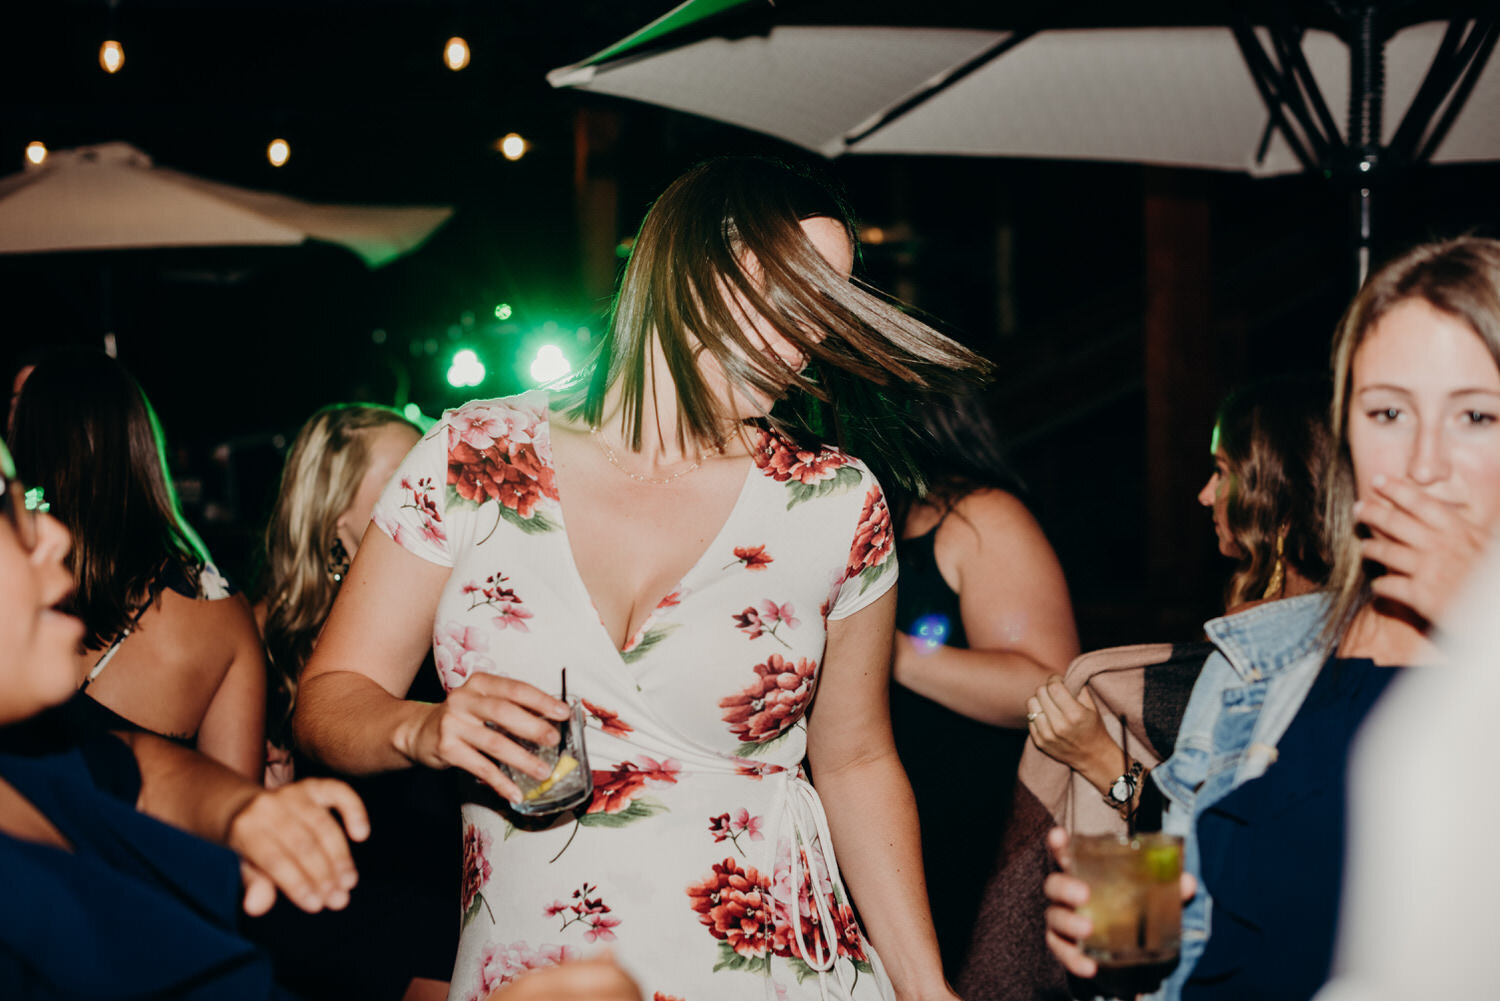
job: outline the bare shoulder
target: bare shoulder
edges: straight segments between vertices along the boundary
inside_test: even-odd
[[[1031,544],[1040,539],[1045,541],[1040,525],[1025,504],[1013,494],[1002,489],[986,488],[969,493],[955,503],[949,516],[944,521],[939,533],[938,545],[944,545],[947,535],[956,545],[989,549]]]
[[[153,603],[152,621],[143,622],[149,633],[151,624],[160,623],[160,632],[171,637],[181,646],[201,652],[223,650],[226,655],[248,637],[258,637],[256,620],[250,604],[242,593],[215,599],[191,598],[165,588]]]

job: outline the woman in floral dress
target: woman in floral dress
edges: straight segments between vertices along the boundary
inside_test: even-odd
[[[549,769],[510,738],[555,743],[560,669],[586,709],[593,801],[540,824],[523,822],[491,797],[465,805],[461,938],[451,998],[480,999],[522,972],[609,946],[654,999],[948,998],[924,893],[912,795],[892,746],[886,701],[896,573],[889,513],[880,488],[864,465],[806,430],[834,426],[890,456],[899,431],[872,384],[942,388],[985,367],[981,360],[851,281],[854,233],[841,204],[824,187],[773,161],[731,158],[694,167],[660,198],[643,224],[602,351],[574,390],[475,402],[448,413],[409,455],[374,510],[379,533],[368,533],[303,680],[295,724],[300,742],[335,768],[360,773],[417,765],[464,768],[508,801],[521,796],[496,760],[544,778]],[[401,700],[430,642],[448,698],[439,706]]]

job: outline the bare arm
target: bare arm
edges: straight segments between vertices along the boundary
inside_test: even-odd
[[[1025,728],[1026,700],[1052,673],[1060,673],[1080,651],[1067,586],[1055,554],[1035,520],[1017,498],[998,490],[984,490],[965,497],[944,522],[935,541],[938,565],[959,595],[961,615],[969,650],[940,646],[929,649],[904,634],[896,638],[894,673],[896,682],[947,707],[982,722],[1014,728]]]
[[[197,745],[199,750],[244,776],[258,781],[263,776],[264,764],[265,665],[262,647],[249,605],[242,595],[222,600],[229,613],[223,626],[232,650],[231,661],[208,706],[198,732]]]
[[[241,856],[246,888],[245,909],[252,914],[262,913],[272,905],[277,888],[306,911],[344,907],[357,877],[343,834],[360,841],[369,835],[368,821],[361,800],[343,782],[312,778],[271,792],[198,752],[177,745],[154,734],[138,731],[116,734],[134,753],[142,781],[136,807],[142,812],[201,837],[229,847]],[[338,811],[343,823],[335,821],[329,809]]]
[[[895,590],[845,619],[831,621],[814,710],[808,717],[808,751],[813,777],[825,808],[841,869],[847,874],[849,888],[902,1001],[953,996],[943,976],[926,894],[914,797],[894,747],[888,709],[889,644],[894,628]]]
[[[487,723],[539,743],[556,743],[556,730],[539,716],[566,719],[567,705],[522,682],[477,672],[438,706],[403,699],[429,647],[438,603],[450,570],[407,552],[378,529],[368,531],[301,678],[293,723],[296,739],[303,748],[341,772],[361,774],[398,769],[417,763],[436,768],[459,766],[486,781],[507,799],[520,799],[520,792],[489,758],[502,760],[545,777],[551,770]]]

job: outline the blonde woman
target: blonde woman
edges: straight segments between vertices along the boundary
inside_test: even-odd
[[[451,895],[444,883],[459,866],[456,831],[457,804],[443,775],[407,773],[351,780],[368,806],[373,836],[354,851],[362,880],[345,911],[311,918],[282,907],[256,931],[276,959],[279,978],[309,999],[358,995],[366,999],[443,998],[457,942]],[[376,498],[404,456],[418,442],[419,430],[397,411],[376,405],[340,404],[321,408],[301,428],[288,454],[277,499],[266,533],[266,578],[257,611],[268,652],[271,700],[268,716],[268,785],[318,769],[292,752],[289,725],[301,673],[366,532]],[[421,672],[410,696],[428,701],[443,700],[434,671]]]
[[[1334,344],[1332,422],[1335,451],[1324,480],[1325,530],[1333,565],[1325,591],[1270,603],[1206,624],[1216,648],[1194,687],[1172,755],[1151,774],[1169,802],[1163,827],[1186,838],[1185,860],[1198,889],[1184,913],[1180,962],[1163,989],[1167,1001],[1245,997],[1310,998],[1328,977],[1339,907],[1345,838],[1344,785],[1350,739],[1385,687],[1404,668],[1440,661],[1434,638],[1455,593],[1488,544],[1500,515],[1500,241],[1465,238],[1416,247],[1372,275],[1346,312]],[[1097,966],[1077,948],[1090,923],[1076,911],[1089,888],[1068,874],[1053,874],[1046,882],[1048,943],[1070,973],[1089,978]],[[1420,811],[1421,789],[1392,789]],[[1065,854],[1065,836],[1054,830],[1053,850]]]

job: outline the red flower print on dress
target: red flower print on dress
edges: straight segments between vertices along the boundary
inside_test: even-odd
[[[605,733],[614,736],[625,736],[633,732],[633,727],[621,720],[618,714],[602,707],[586,699],[581,699],[582,703],[586,710],[599,722],[601,730]]]
[[[504,586],[511,578],[497,571],[486,578],[483,582],[469,581],[462,586],[461,592],[472,599],[467,612],[487,605],[499,613],[491,620],[496,629],[514,628],[523,632],[530,632],[525,620],[533,617],[531,612],[523,607],[523,602],[512,588]]]
[[[372,517],[379,527],[388,534],[399,544],[405,546],[415,543],[446,545],[446,536],[442,526],[442,516],[432,496],[437,489],[431,477],[418,478],[414,483],[411,477],[401,477],[400,486],[405,496],[398,510],[414,510],[419,522],[413,527],[400,520],[377,511]]]
[[[594,770],[594,796],[583,819],[586,823],[590,814],[621,814],[640,804],[636,802],[637,794],[644,789],[648,781],[659,784],[676,784],[681,768],[680,762],[670,758],[660,762],[644,755],[634,761],[621,762],[608,771]],[[663,809],[657,805],[652,811]]]
[[[867,493],[851,548],[845,575],[847,579],[858,577],[863,579],[862,590],[879,576],[893,549],[894,537],[890,512],[883,495],[878,488],[873,488]]]
[[[757,431],[753,454],[756,465],[778,482],[794,480],[806,486],[834,477],[836,470],[851,462],[848,457],[835,449],[825,448],[815,452],[804,448],[773,432],[762,429]]]
[[[494,924],[494,915],[482,893],[483,888],[492,876],[492,867],[487,856],[492,844],[491,836],[473,824],[465,824],[463,834],[461,906],[462,922],[465,926],[476,915],[481,905],[489,912],[491,923]]]
[[[755,665],[756,681],[739,693],[720,700],[719,706],[727,711],[722,717],[736,736],[749,745],[761,745],[783,735],[799,721],[812,696],[818,662],[807,658],[798,658],[794,663],[777,654],[771,654],[764,663]]]
[[[741,868],[733,858],[727,858],[721,863],[715,863],[710,874],[700,882],[689,886],[686,891],[693,910],[699,914],[701,923],[708,928],[713,937],[722,941],[736,954],[747,959],[766,959],[768,951],[767,927],[770,922],[770,897],[768,883],[753,866]]]
[[[762,571],[775,560],[765,552],[767,546],[763,545],[748,547],[734,547],[733,552],[735,559],[726,565],[723,569],[727,569],[737,562],[742,565],[745,569],[753,571]]]
[[[451,691],[463,684],[468,677],[475,673],[495,673],[495,663],[487,655],[489,639],[483,631],[452,620],[435,629],[433,645],[435,663],[441,680],[446,690]]]
[[[466,1001],[485,1001],[493,991],[531,970],[553,966],[580,958],[578,950],[568,946],[546,944],[533,948],[523,941],[493,945],[484,951],[480,960],[478,986]]]
[[[746,854],[739,842],[740,836],[746,836],[753,841],[761,841],[765,839],[762,830],[764,818],[760,816],[751,816],[746,808],[741,808],[733,815],[726,813],[710,818],[708,828],[716,844],[730,839],[743,858]]]
[[[594,884],[585,883],[572,893],[572,904],[563,904],[558,900],[544,910],[548,917],[562,915],[564,920],[559,930],[564,931],[574,924],[582,923],[587,930],[583,937],[589,942],[614,940],[616,936],[613,929],[620,924],[620,920],[610,915],[611,909],[597,894],[598,886]]]
[[[790,645],[776,633],[782,625],[791,630],[800,626],[800,621],[795,615],[794,607],[790,602],[779,605],[771,599],[761,601],[759,608],[751,606],[732,616],[737,629],[746,633],[748,638],[753,640],[764,634],[773,638],[789,649]]]
[[[659,991],[654,992],[652,1001],[684,1001],[684,999],[676,996],[668,995]]]
[[[450,421],[447,482],[458,498],[479,506],[492,499],[499,504],[500,515],[528,531],[549,530],[554,526],[537,515],[536,507],[542,499],[558,500],[549,438],[543,413],[497,404],[471,404],[454,413]]]
[[[682,593],[680,589],[672,592],[662,598],[655,607],[655,611],[665,611],[675,607],[681,603]]]
[[[744,759],[737,759],[735,767],[735,771],[737,775],[759,780],[768,774],[774,774],[787,770],[782,766],[765,762],[757,762]]]
[[[829,951],[814,893],[819,898],[832,919],[837,939],[834,945],[837,956],[854,962],[858,971],[868,971],[862,939],[851,907],[845,902],[829,876],[820,851],[808,852],[804,846],[797,845],[799,863],[795,887],[791,862],[792,843],[784,839],[779,844],[769,892],[773,900],[774,925],[772,947],[774,953],[811,964],[815,960],[826,961]],[[800,929],[801,945],[796,934]]]

